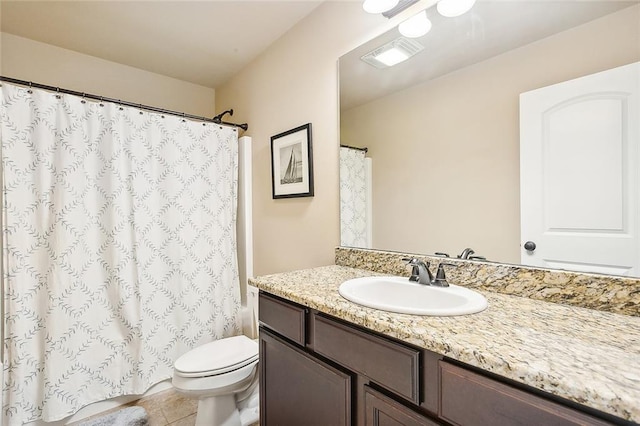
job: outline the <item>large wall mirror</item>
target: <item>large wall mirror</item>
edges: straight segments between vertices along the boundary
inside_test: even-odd
[[[536,177],[561,203],[555,212],[543,202],[527,201],[521,190],[521,172],[535,156],[521,155],[522,105],[529,93],[640,62],[640,3],[636,1],[574,1],[478,0],[472,10],[456,18],[441,17],[433,7],[426,11],[433,27],[426,35],[415,39],[424,48],[412,57],[394,66],[378,68],[360,59],[401,36],[395,28],[350,52],[339,59],[340,85],[340,134],[341,148],[341,245],[428,254],[446,253],[455,258],[466,248],[473,248],[473,254],[495,262],[536,265],[532,258],[549,244],[545,238],[521,234],[521,211],[540,210],[543,220],[555,224],[547,234],[560,234],[569,228],[586,238],[598,232],[628,245],[628,256],[640,263],[640,242],[626,234],[637,234],[640,227],[638,144],[638,112],[637,97],[640,68],[632,68],[630,84],[637,100],[619,94],[627,89],[605,90],[607,97],[588,104],[586,116],[575,116],[581,105],[535,122],[553,123],[541,132],[561,134],[568,125],[580,140],[553,147],[555,158],[544,176]],[[557,254],[540,266],[625,275],[639,276],[638,267],[619,267],[604,261],[594,269]],[[620,257],[606,242],[598,241],[595,250],[577,240],[575,249],[562,249],[568,254],[576,250],[605,252]],[[615,125],[604,130],[593,124],[594,119],[613,114]],[[540,146],[544,162],[550,154],[549,144]],[[526,250],[523,245],[534,238],[537,250]],[[567,223],[565,218],[581,217],[578,225]],[[549,175],[565,179],[561,185],[551,181]],[[582,188],[573,191],[566,182],[571,181]],[[558,109],[541,107],[543,115]],[[618,186],[608,190],[604,181]]]

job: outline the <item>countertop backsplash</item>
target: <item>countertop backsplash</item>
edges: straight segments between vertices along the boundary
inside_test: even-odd
[[[556,270],[480,261],[465,260],[424,255],[354,248],[338,247],[335,251],[335,265],[369,270],[384,274],[409,276],[409,270],[402,258],[415,257],[431,264],[431,269],[434,274],[439,261],[457,265],[445,267],[447,279],[452,284],[494,292],[562,304],[633,316],[640,316],[640,279]]]

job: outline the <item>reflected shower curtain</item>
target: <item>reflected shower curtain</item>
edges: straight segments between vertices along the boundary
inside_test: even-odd
[[[240,332],[239,293],[235,236],[237,177],[237,129],[181,119],[108,103],[89,102],[76,97],[2,83],[1,132],[4,197],[3,202],[4,260],[4,419],[7,426],[40,419],[51,421],[66,417],[89,403],[127,394],[143,394],[151,385],[171,377],[174,359],[194,346]]]
[[[341,246],[367,248],[371,247],[369,228],[370,214],[368,210],[369,182],[365,155],[365,151],[344,147],[340,147],[340,204]]]

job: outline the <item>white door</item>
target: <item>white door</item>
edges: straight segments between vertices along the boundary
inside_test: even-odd
[[[640,63],[635,63],[529,92],[520,94],[521,215],[521,264],[561,269],[622,275],[640,276],[639,197],[640,93]]]

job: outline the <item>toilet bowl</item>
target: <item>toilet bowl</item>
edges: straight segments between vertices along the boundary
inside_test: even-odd
[[[196,426],[247,426],[258,421],[259,415],[258,382],[258,345],[256,341],[242,335],[214,341],[195,348],[175,360],[172,384],[178,392],[187,396],[199,399],[196,421]]]

